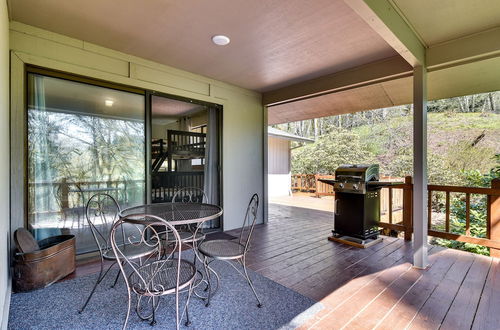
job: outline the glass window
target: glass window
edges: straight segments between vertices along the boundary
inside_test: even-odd
[[[38,240],[56,234],[76,234],[77,252],[95,251],[96,247],[85,217],[85,204],[92,195],[99,192],[107,193],[115,197],[122,208],[136,204],[144,203],[145,191],[145,100],[143,95],[30,73],[28,79],[28,224]]]

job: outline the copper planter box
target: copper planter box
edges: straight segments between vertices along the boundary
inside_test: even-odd
[[[14,260],[14,270],[13,279],[14,289],[16,292],[27,291],[45,287],[74,272],[75,268],[75,239],[74,235],[60,235],[47,238],[38,242],[40,249],[29,253],[16,253]]]

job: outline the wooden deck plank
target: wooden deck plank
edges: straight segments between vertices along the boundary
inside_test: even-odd
[[[370,323],[365,321],[373,318],[372,326],[375,325],[379,318],[373,316],[379,312],[384,311],[384,302],[388,310],[392,305],[386,303],[397,296],[397,290],[402,291],[401,296],[406,290],[399,288],[405,285],[411,286],[418,278],[423,271],[417,269],[413,269],[409,261],[411,258],[411,249],[399,249],[404,251],[399,259],[395,253],[391,254],[393,260],[386,258],[368,267],[345,285],[336,290],[322,301],[335,311],[323,324],[335,324],[339,326],[357,327],[362,325],[354,321],[354,316],[363,312],[362,307],[370,305],[369,311],[359,318],[363,324]],[[395,281],[388,281],[386,275],[388,271],[393,271],[399,268],[405,269]],[[434,262],[436,256],[432,255],[429,261]],[[373,299],[376,299],[378,303],[370,304]],[[338,306],[346,306],[339,310]],[[329,323],[328,319],[336,319]],[[386,315],[383,312],[381,316]],[[351,326],[350,322],[354,322]],[[381,298],[376,296],[381,295]],[[339,322],[348,324],[341,324]]]
[[[492,262],[488,276],[481,297],[472,328],[474,330],[495,330],[500,327],[500,259],[495,257]]]
[[[385,329],[402,329],[409,325],[418,311],[432,293],[435,288],[444,277],[456,260],[457,256],[448,250],[445,250],[438,253],[446,255],[445,256],[436,261],[431,267],[427,269],[420,280],[401,298],[384,318],[379,321],[376,328]]]
[[[441,329],[452,329],[456,330],[465,329],[470,329],[473,323],[474,317],[488,273],[491,263],[491,258],[477,255],[460,288],[441,326]]]
[[[356,248],[352,248],[349,253],[345,253],[343,260],[339,260],[325,268],[312,274],[305,280],[295,286],[297,288],[310,286],[310,283],[317,287],[321,287],[325,290],[329,290],[328,293],[340,287],[359,273],[366,268],[367,265],[375,264],[389,255],[398,255],[402,250],[406,249],[405,244],[402,240],[391,241],[385,239],[384,244],[380,244],[371,251],[367,251]],[[340,243],[331,242],[332,244],[341,245]],[[394,260],[401,258],[400,256]],[[323,262],[322,266],[326,266]]]
[[[380,272],[401,260],[401,264],[411,250],[402,241],[395,244],[391,244],[386,248],[370,256],[361,262],[355,264],[343,270],[339,270],[332,274],[332,280],[327,282],[319,283],[325,293],[323,293],[322,303],[334,309],[340,303],[344,301],[357,292],[361,288],[375,279]],[[312,295],[317,297],[317,295]]]
[[[474,260],[474,255],[470,254],[465,254],[463,258],[459,258],[452,266],[446,275],[419,311],[417,315],[410,325],[410,328],[415,329],[435,329],[439,328],[451,305],[462,283]]]
[[[383,244],[381,243],[367,249],[358,249],[354,248],[349,250],[342,254],[342,258],[338,258],[329,260],[320,264],[316,264],[316,267],[311,267],[309,276],[305,277],[299,281],[292,281],[287,284],[299,292],[309,296],[309,292],[322,292],[319,296],[315,295],[316,299],[320,298],[329,293],[328,289],[325,285],[333,281],[347,268],[353,264],[376,253],[387,245],[394,242],[387,241]],[[330,242],[333,244],[340,244],[342,243]]]
[[[376,280],[371,281],[369,285],[364,286],[349,298],[341,302],[333,311],[312,328],[319,328],[319,329],[328,327],[335,328],[341,328],[347,324],[353,317],[367,305],[371,303],[381,293],[396,280],[411,269],[411,263],[403,263],[383,270],[378,274],[376,274]],[[354,309],[353,306],[357,306]]]

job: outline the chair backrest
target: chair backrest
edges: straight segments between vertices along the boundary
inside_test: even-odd
[[[104,252],[111,249],[109,238],[113,223],[117,220],[119,216],[120,208],[115,198],[108,194],[104,193],[97,193],[88,200],[85,210],[87,221],[102,258]],[[122,232],[122,241],[124,238],[124,232]]]
[[[126,217],[122,217],[113,224],[110,236],[111,246],[116,258],[122,260],[122,263],[118,263],[128,288],[133,290],[137,293],[144,295],[159,295],[164,289],[161,284],[152,282],[163,277],[155,275],[168,267],[171,267],[177,263],[177,275],[176,279],[177,287],[179,286],[181,254],[181,240],[179,235],[175,228],[162,218],[153,215],[143,214],[134,214]],[[125,245],[121,244],[117,238],[117,233],[126,232],[126,236],[125,241],[136,249],[144,252],[143,258],[139,258],[135,254],[133,258],[129,258],[124,250]],[[129,280],[133,277],[136,279],[131,288]],[[139,267],[149,265],[140,271]],[[166,240],[164,235],[170,235]],[[127,225],[127,229],[122,228]],[[125,266],[129,266],[126,271]]]
[[[245,254],[248,250],[250,245],[249,245],[254,228],[256,222],[259,204],[259,198],[257,193],[252,195],[252,196],[247,207],[243,224],[243,226],[241,229],[239,240],[239,243],[245,245],[245,250],[244,248]]]
[[[172,199],[172,203],[177,203],[175,202],[184,203],[208,203],[208,199],[207,196],[203,190],[199,188],[195,187],[186,187],[180,189],[176,191]]]

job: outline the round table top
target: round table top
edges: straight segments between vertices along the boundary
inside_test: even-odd
[[[161,218],[174,225],[199,223],[214,219],[222,215],[223,211],[221,207],[213,204],[191,203],[156,203],[152,204],[141,205],[128,208],[120,212],[120,216],[125,217],[132,217],[144,215],[153,215]]]

